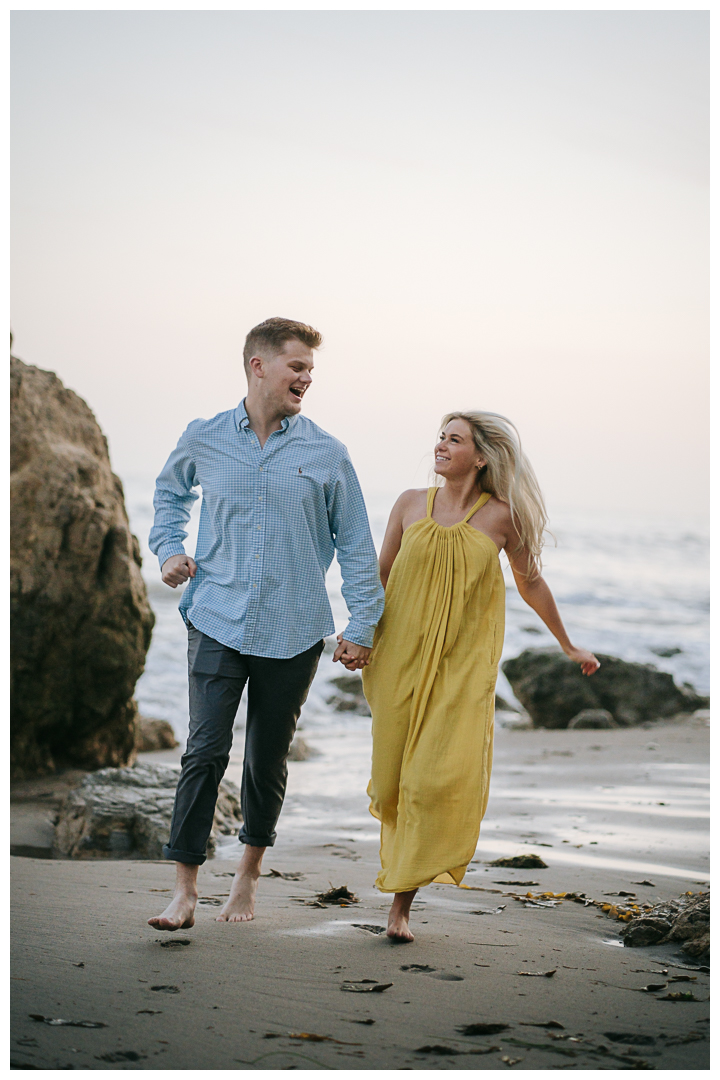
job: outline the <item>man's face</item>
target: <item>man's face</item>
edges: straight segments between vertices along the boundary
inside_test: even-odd
[[[284,343],[282,351],[272,356],[261,359],[260,369],[253,363],[253,369],[261,380],[260,387],[263,397],[277,409],[278,415],[291,416],[300,413],[304,396],[311,383],[314,366],[312,349],[296,339]]]

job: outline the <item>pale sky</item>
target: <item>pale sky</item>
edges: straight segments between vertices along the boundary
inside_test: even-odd
[[[303,411],[348,445],[364,487],[387,493],[425,484],[440,416],[453,408],[482,408],[504,413],[516,423],[552,510],[581,509],[704,514],[707,496],[707,180],[708,14],[689,11],[347,12],[35,11],[13,13],[13,326],[17,356],[56,373],[90,404],[108,437],[115,471],[156,475],[189,420],[235,406],[245,392],[241,348],[249,327],[274,314],[309,321],[326,335]]]

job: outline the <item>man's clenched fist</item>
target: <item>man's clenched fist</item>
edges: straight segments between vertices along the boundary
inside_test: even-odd
[[[193,559],[185,554],[172,556],[165,561],[162,567],[161,573],[163,582],[173,588],[184,583],[190,578],[195,576],[197,569],[197,565]]]

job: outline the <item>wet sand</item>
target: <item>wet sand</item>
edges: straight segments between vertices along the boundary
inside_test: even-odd
[[[303,875],[296,880],[263,877],[255,921],[246,925],[219,924],[213,919],[229,888],[236,846],[230,841],[200,870],[200,901],[195,928],[173,935],[154,932],[144,921],[161,910],[172,887],[174,867],[167,863],[13,858],[13,984],[12,1058],[17,1068],[154,1069],[505,1069],[548,1069],[708,1069],[708,976],[674,946],[622,949],[618,923],[592,908],[567,901],[551,909],[526,907],[506,894],[513,891],[581,891],[597,899],[624,889],[654,903],[707,883],[707,722],[696,720],[621,731],[546,732],[498,729],[491,801],[466,889],[435,885],[422,890],[413,925],[418,940],[412,945],[395,945],[373,930],[384,926],[390,899],[372,888],[377,864],[377,827],[366,811],[367,737],[347,729],[331,736],[346,743],[342,759],[357,763],[338,776],[329,735],[324,735],[324,757],[292,765],[288,800],[277,845],[266,857],[264,869]],[[361,898],[356,906],[319,908],[304,904],[329,885],[346,885]],[[529,852],[541,854],[549,868],[531,871],[490,868],[485,860]],[[30,1019],[30,1014],[103,1024],[97,1028],[53,1026]],[[477,1023],[507,1026],[494,1034],[462,1035],[458,1028]],[[676,975],[692,978],[652,993],[639,989]],[[698,1002],[662,1000],[666,993],[689,988]],[[343,990],[344,983],[368,986],[391,983],[382,993]],[[309,725],[303,733],[310,744],[318,738]],[[519,975],[554,970],[552,977]],[[170,753],[143,756],[173,760]]]

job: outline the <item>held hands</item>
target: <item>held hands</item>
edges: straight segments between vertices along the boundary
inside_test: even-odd
[[[333,662],[339,661],[350,671],[355,671],[364,668],[369,661],[371,652],[370,648],[363,647],[349,641],[345,641],[342,634],[338,634],[338,644],[333,657]]]
[[[193,559],[185,554],[172,556],[165,561],[162,567],[161,573],[163,582],[173,588],[184,583],[190,578],[195,576],[197,569],[197,565]]]
[[[582,673],[587,676],[591,675],[596,672],[601,665],[595,656],[590,651],[570,646],[564,650],[566,655],[574,662],[580,664]]]

